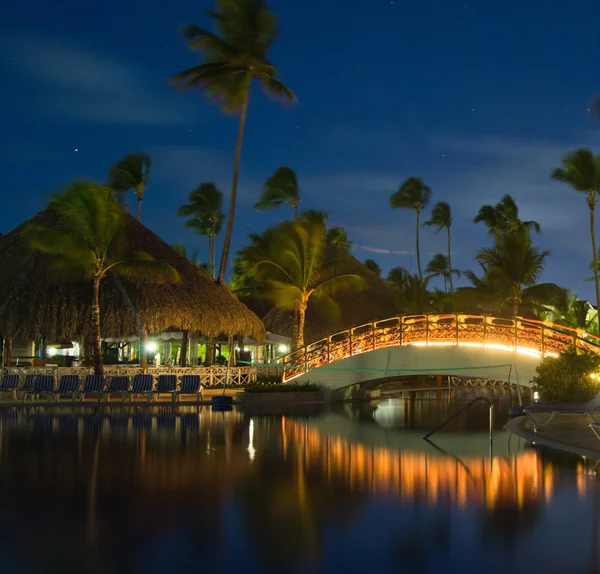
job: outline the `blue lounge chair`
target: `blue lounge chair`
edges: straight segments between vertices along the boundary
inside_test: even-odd
[[[153,380],[152,375],[148,374],[138,374],[134,376],[134,377],[130,394],[131,400],[133,399],[133,395],[140,394],[145,395],[149,402],[150,402],[152,398],[152,394]]]
[[[18,389],[17,394],[20,393],[23,398],[29,393],[33,392],[34,385],[37,375],[30,374],[25,376],[25,378],[22,388]]]
[[[33,381],[33,387],[31,391],[24,391],[23,400],[25,401],[29,395],[32,399],[32,400],[36,397],[40,397],[44,395],[50,396],[54,393],[55,385],[55,377],[52,375],[37,375]]]
[[[106,390],[106,400],[110,402],[110,394],[120,394],[124,403],[124,401],[129,391],[130,384],[130,380],[128,376],[113,376],[109,381],[108,386]]]
[[[180,388],[176,396],[181,400],[181,395],[188,394],[193,394],[197,395],[198,402],[200,402],[202,397],[201,392],[201,380],[200,375],[184,375],[181,381]]]
[[[15,399],[19,383],[19,374],[6,374],[2,377],[2,381],[0,383],[0,392],[9,392],[12,394],[12,398]]]
[[[105,380],[103,375],[87,375],[85,379],[81,396],[82,401],[86,394],[96,394],[100,402],[103,395],[105,384]]]
[[[175,401],[175,397],[177,390],[177,380],[176,375],[167,375],[163,374],[158,376],[156,387],[154,393],[157,396],[161,394],[171,394],[172,400]]]
[[[66,395],[71,395],[71,399],[74,400],[78,397],[79,393],[80,383],[78,375],[64,375],[60,377],[60,378],[57,390],[54,393],[54,397],[58,402],[61,396]]]
[[[585,403],[533,403],[525,408],[524,411],[533,422],[536,427],[543,427],[549,425],[552,420],[559,414],[586,415],[590,416],[594,422],[600,422],[600,391],[592,400]]]

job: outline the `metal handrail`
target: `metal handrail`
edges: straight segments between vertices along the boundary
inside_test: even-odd
[[[471,401],[464,407],[459,411],[448,418],[443,422],[423,437],[423,439],[427,440],[433,434],[441,429],[448,424],[448,423],[456,418],[474,404],[474,403],[482,401],[487,403],[489,408],[489,424],[490,444],[492,443],[493,437],[493,410],[494,408],[491,400],[486,397],[477,397]]]

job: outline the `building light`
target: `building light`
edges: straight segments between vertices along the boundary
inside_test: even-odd
[[[58,352],[57,348],[53,347],[49,347],[48,349],[47,347],[47,352],[46,352],[48,357],[54,357]]]
[[[281,353],[287,353],[288,351],[288,346],[284,344],[280,344],[278,347],[278,351]]]
[[[145,348],[146,352],[153,353],[155,353],[156,352],[158,347],[156,342],[152,341],[148,341],[145,345]]]

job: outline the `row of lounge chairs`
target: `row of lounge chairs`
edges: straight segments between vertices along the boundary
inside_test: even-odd
[[[82,400],[85,395],[96,395],[99,401],[110,400],[111,395],[116,394],[120,395],[123,401],[132,400],[134,395],[143,395],[149,402],[159,395],[171,395],[173,402],[181,398],[181,395],[196,395],[197,400],[201,401],[201,380],[199,375],[183,375],[178,388],[176,375],[159,375],[155,386],[152,375],[146,374],[137,374],[132,379],[127,376],[114,376],[106,381],[103,375],[87,375],[82,385],[77,375],[63,375],[56,386],[56,378],[52,375],[26,375],[21,385],[19,374],[5,374],[0,382],[0,392],[12,393],[13,399],[22,398],[25,402],[28,398],[47,397],[53,400],[59,400],[63,397],[70,397],[74,400]]]

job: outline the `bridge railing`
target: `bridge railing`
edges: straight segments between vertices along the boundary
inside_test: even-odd
[[[388,347],[412,345],[419,346],[450,345],[484,347],[517,352],[537,357],[556,356],[573,346],[600,354],[600,338],[585,331],[548,322],[519,318],[513,319],[461,314],[399,316],[358,326],[329,336],[290,353],[283,358],[283,380],[287,381],[312,369],[361,353]]]

